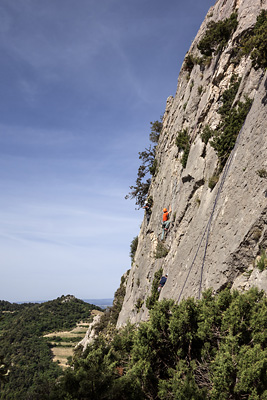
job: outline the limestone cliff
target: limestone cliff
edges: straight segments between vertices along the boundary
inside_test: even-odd
[[[237,13],[238,26],[222,51],[213,54],[206,65],[194,62],[189,70],[185,60],[180,72],[175,97],[168,97],[163,120],[163,127],[157,148],[158,171],[152,180],[149,192],[154,201],[149,226],[144,218],[139,235],[138,246],[128,279],[124,301],[117,324],[118,328],[129,320],[133,323],[148,319],[146,300],[150,293],[155,272],[162,268],[164,273],[168,273],[168,280],[161,292],[160,298],[172,298],[176,301],[188,296],[199,297],[202,291],[208,288],[217,291],[229,284],[233,287],[241,289],[255,285],[262,289],[267,289],[267,269],[262,272],[255,266],[255,260],[262,250],[267,248],[267,172],[267,133],[266,129],[267,75],[262,68],[254,69],[249,55],[243,56],[236,61],[235,56],[239,39],[255,25],[256,19],[262,9],[267,9],[267,0],[218,0],[208,13],[188,52],[195,59],[201,56],[198,45],[211,21],[217,22],[229,18],[233,11]],[[229,86],[233,74],[237,75],[241,80],[234,102],[243,101],[247,95],[253,102],[237,140],[236,145],[220,175],[219,181],[212,190],[209,186],[209,180],[218,166],[218,156],[209,141],[206,145],[201,138],[205,125],[214,130],[220,124],[221,116],[218,111],[222,103],[222,95]],[[163,244],[169,251],[166,257],[155,258],[155,251],[160,240],[162,209],[172,205],[171,226]],[[191,142],[189,155],[185,169],[181,163],[182,153],[176,145],[177,132],[187,129]]]

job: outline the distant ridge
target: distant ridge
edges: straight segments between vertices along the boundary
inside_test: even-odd
[[[104,308],[112,306],[113,302],[113,298],[107,298],[105,299],[81,299],[82,301]],[[36,301],[25,301],[15,302],[13,303],[20,304],[24,304],[28,303],[31,304],[39,304],[44,303],[52,300],[38,300]]]

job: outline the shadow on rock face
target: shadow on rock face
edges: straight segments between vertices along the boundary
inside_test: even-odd
[[[263,103],[265,107],[267,103],[267,93],[263,98],[262,101],[262,105]],[[267,77],[264,84],[265,90],[266,88],[266,94],[267,92]]]

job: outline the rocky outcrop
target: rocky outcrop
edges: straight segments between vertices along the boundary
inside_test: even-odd
[[[85,351],[88,345],[94,341],[97,334],[95,328],[99,323],[100,322],[102,313],[98,313],[100,314],[95,315],[92,322],[90,324],[87,331],[85,336],[76,346],[76,348],[81,347],[82,347],[83,351]]]
[[[267,74],[261,69],[254,70],[249,56],[243,56],[238,63],[234,60],[233,50],[242,34],[253,26],[261,10],[267,8],[267,0],[218,0],[208,13],[188,53],[196,57],[200,56],[197,46],[206,31],[209,21],[223,20],[236,11],[238,16],[238,26],[224,50],[211,58],[209,65],[194,64],[191,71],[187,70],[184,62],[179,75],[176,95],[168,97],[163,120],[163,127],[158,144],[156,157],[159,168],[156,176],[152,178],[149,194],[154,200],[149,226],[144,218],[138,238],[138,246],[128,279],[124,301],[117,324],[118,328],[129,321],[136,323],[148,319],[146,300],[150,294],[154,275],[161,267],[168,276],[168,280],[161,292],[160,298],[172,298],[177,301],[190,296],[199,297],[204,289],[212,288],[215,292],[230,284],[234,288],[245,289],[255,285],[266,290],[267,286],[267,271],[260,272],[255,266],[255,259],[267,245],[266,219],[267,205],[267,178],[258,172],[267,170],[266,92],[267,84]],[[214,189],[209,188],[209,179],[213,174],[218,164],[218,158],[212,146],[202,141],[201,134],[206,124],[212,129],[217,128],[221,118],[218,110],[222,103],[222,93],[228,88],[233,73],[242,79],[234,103],[247,97],[254,100],[237,140],[236,145]],[[155,258],[155,251],[160,240],[162,208],[172,207],[171,227],[164,243],[168,251],[167,257]],[[190,134],[191,145],[186,167],[182,168],[181,159],[183,152],[179,151],[175,142],[178,132],[185,129]]]

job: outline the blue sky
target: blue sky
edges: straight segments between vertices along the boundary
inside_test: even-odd
[[[1,53],[0,76],[0,248],[1,260],[0,299],[13,302],[20,301],[51,300],[65,294],[72,294],[79,298],[111,298],[120,284],[120,277],[130,266],[129,250],[132,239],[138,234],[143,216],[142,210],[136,211],[134,201],[124,199],[135,179],[139,164],[138,153],[147,147],[151,121],[158,120],[164,112],[167,96],[175,95],[178,75],[183,59],[209,8],[216,0],[109,0],[0,0],[0,41]]]

